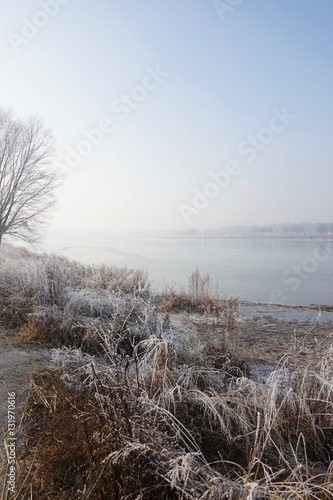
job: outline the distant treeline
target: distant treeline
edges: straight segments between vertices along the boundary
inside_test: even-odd
[[[225,226],[215,229],[208,229],[202,231],[198,229],[191,229],[184,231],[179,231],[177,236],[184,237],[213,237],[236,236],[280,236],[296,236],[333,235],[333,222],[329,222],[309,223],[310,222],[298,223],[290,222],[286,223],[259,225],[249,225]]]
[[[307,222],[301,223],[288,222],[286,223],[259,225],[246,225],[222,226],[216,229],[211,229],[201,230],[197,228],[192,228],[184,230],[168,231],[147,231],[125,232],[45,232],[45,238],[67,238],[71,239],[80,238],[89,238],[93,239],[100,238],[193,238],[215,238],[239,236],[248,237],[294,237],[331,236],[333,235],[333,222],[325,222],[311,223]]]
[[[258,234],[271,234],[282,235],[297,234],[299,235],[304,234],[308,235],[315,234],[325,235],[326,234],[333,233],[333,222],[331,223],[289,223],[269,225],[257,226],[251,226],[251,233]]]

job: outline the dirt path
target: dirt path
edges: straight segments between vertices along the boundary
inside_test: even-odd
[[[31,372],[37,368],[48,365],[51,356],[50,351],[46,349],[19,344],[14,339],[7,335],[0,329],[0,419],[1,433],[0,456],[0,497],[1,499],[3,485],[6,480],[6,466],[8,461],[6,452],[5,441],[8,445],[8,422],[14,422],[17,427],[19,420],[19,408],[23,401],[29,386],[29,376]],[[8,402],[8,393],[15,393],[15,397]],[[19,434],[15,432],[14,436],[19,438]]]

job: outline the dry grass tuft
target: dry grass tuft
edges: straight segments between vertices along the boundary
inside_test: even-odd
[[[215,314],[217,317],[223,311],[223,301],[219,300],[217,291],[213,292],[209,273],[201,274],[199,269],[197,267],[190,275],[188,287],[188,291],[182,290],[178,292],[171,288],[167,288],[164,292],[158,306],[160,310],[164,312],[177,311],[198,311],[204,313]]]

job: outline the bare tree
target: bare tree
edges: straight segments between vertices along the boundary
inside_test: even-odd
[[[44,225],[48,219],[55,202],[55,189],[58,184],[59,178],[57,173],[52,167],[52,159],[54,152],[54,141],[52,135],[39,118],[32,117],[24,121],[16,118],[12,110],[0,110],[0,245],[3,234],[7,234],[21,239],[28,242],[35,242],[38,238],[38,228]]]

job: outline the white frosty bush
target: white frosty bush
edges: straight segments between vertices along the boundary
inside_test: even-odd
[[[112,267],[104,265],[94,266],[86,266],[59,255],[45,254],[36,254],[23,249],[3,245],[0,250],[0,308],[1,318],[11,325],[17,327],[33,322],[40,335],[53,337],[43,340],[55,340],[58,334],[58,341],[78,346],[81,340],[88,349],[94,342],[95,332],[91,325],[91,321],[99,324],[100,320],[108,321],[112,335],[140,336],[143,332],[154,328],[154,322],[151,318],[149,299],[149,281],[147,273],[143,271]]]

